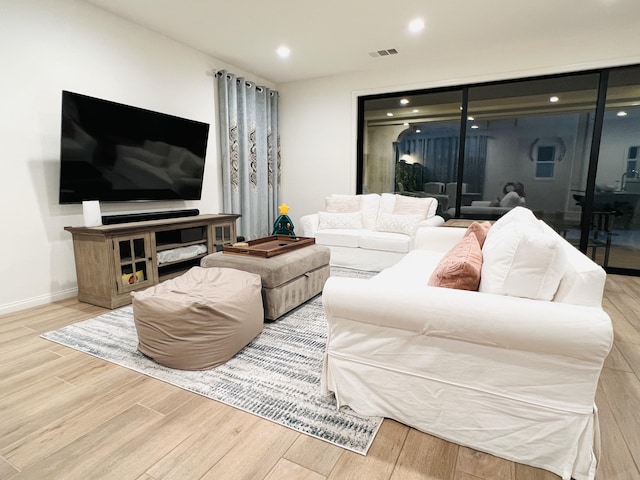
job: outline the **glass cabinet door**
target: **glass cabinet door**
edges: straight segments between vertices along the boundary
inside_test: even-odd
[[[235,228],[234,224],[230,223],[224,223],[226,224],[214,225],[213,228],[213,243],[214,251],[221,251],[224,245],[228,245],[232,244],[236,242]]]
[[[118,237],[113,240],[115,264],[116,266],[116,283],[118,293],[132,291],[143,287],[147,287],[153,284],[153,277],[152,260],[149,235],[145,235],[122,237]]]

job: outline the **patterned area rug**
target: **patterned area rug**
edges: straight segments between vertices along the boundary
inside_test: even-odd
[[[326,319],[319,295],[275,322],[265,324],[263,332],[226,364],[209,371],[190,371],[176,370],[161,366],[137,351],[137,338],[131,306],[124,307],[85,321],[43,334],[42,337],[240,409],[295,430],[361,454],[366,454],[382,422],[382,418],[358,416],[348,406],[337,409],[334,397],[320,395],[320,381],[326,337]],[[368,278],[372,273],[346,269],[332,268],[332,275]]]

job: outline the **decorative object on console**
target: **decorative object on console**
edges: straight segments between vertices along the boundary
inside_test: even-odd
[[[143,282],[145,279],[143,270],[139,270],[134,273],[130,273],[124,274],[122,275],[122,279],[123,283],[131,285],[136,283]]]
[[[102,225],[102,220],[100,206],[99,201],[95,200],[82,201],[84,224],[85,227],[94,227]]]

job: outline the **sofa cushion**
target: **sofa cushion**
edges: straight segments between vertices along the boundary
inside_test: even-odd
[[[479,290],[482,292],[552,301],[567,267],[567,257],[556,235],[546,231],[535,217],[522,212],[517,212],[503,222],[497,221],[489,231],[482,249],[483,261]],[[516,207],[512,212],[518,209],[528,211],[521,207]]]
[[[319,212],[319,223],[318,230],[335,229],[358,229],[362,228],[362,219],[360,211],[348,213],[341,213]]]
[[[419,214],[410,215],[408,214],[395,214],[381,213],[378,217],[375,230],[383,232],[400,233],[411,236],[414,234],[419,222],[425,217]]]
[[[428,286],[434,286],[474,291],[478,289],[480,282],[483,259],[481,247],[476,236],[471,229],[466,235],[443,257],[433,272],[428,282]]]
[[[386,251],[391,252],[405,253],[410,250],[411,240],[410,236],[398,233],[382,232],[365,230],[361,230],[358,240],[358,246],[365,249]]]
[[[598,265],[572,245],[558,235],[552,228],[545,224],[542,224],[545,229],[558,238],[568,259],[565,273],[561,281],[553,301],[555,302],[598,307],[601,307],[602,300],[606,278],[606,274],[603,268]]]
[[[387,193],[383,193],[380,197],[380,202],[378,216],[380,213],[395,214],[422,214],[424,219],[435,215],[438,204],[437,199],[430,197],[419,198]]]
[[[344,198],[347,203],[353,201],[360,201],[360,211],[362,215],[362,226],[366,229],[374,229],[378,213],[380,201],[380,195],[373,193],[371,194],[352,195],[344,194],[332,194],[329,198],[337,198],[339,199]],[[358,199],[356,200],[349,200],[351,199]],[[335,213],[341,213],[339,212],[332,212]],[[344,213],[350,213],[348,212],[341,212]]]
[[[348,213],[360,211],[361,207],[361,196],[355,195],[333,195],[325,198],[326,211],[333,213]]]
[[[508,211],[503,215],[493,224],[492,229],[494,229],[494,232],[502,228],[510,223],[514,221],[535,222],[536,218],[532,211],[530,209],[520,206],[518,206]]]
[[[437,207],[437,199],[430,197],[423,198],[411,197],[396,194],[392,212],[393,214],[404,215],[422,215],[422,218],[428,218],[436,214]]]
[[[316,244],[331,246],[353,247],[355,248],[359,246],[359,237],[362,231],[361,229],[328,229],[324,230],[318,230],[315,235],[315,240]]]

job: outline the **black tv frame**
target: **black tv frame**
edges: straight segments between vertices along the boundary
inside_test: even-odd
[[[97,200],[103,202],[158,201],[175,200],[200,200],[201,194],[210,124],[64,90],[62,93],[59,204],[79,203],[85,200]]]

